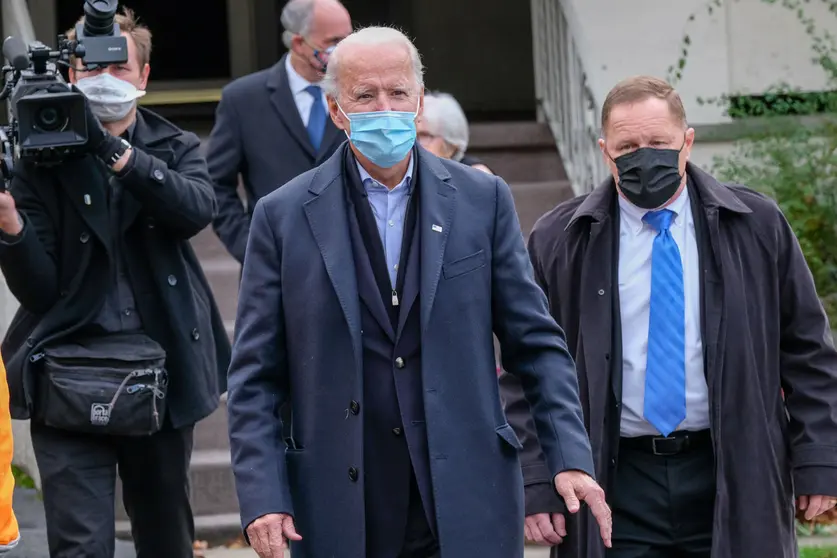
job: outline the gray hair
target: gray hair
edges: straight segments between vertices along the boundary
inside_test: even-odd
[[[452,158],[458,161],[462,159],[469,143],[469,125],[464,112],[454,97],[447,93],[436,92],[425,95],[422,117],[432,135],[438,136],[457,149]]]
[[[324,79],[321,84],[322,89],[330,96],[337,98],[339,91],[339,85],[338,81],[341,51],[346,45],[359,44],[370,46],[399,45],[406,47],[410,55],[415,81],[420,89],[424,87],[424,81],[423,77],[424,69],[420,56],[417,49],[407,36],[397,29],[389,27],[367,27],[354,32],[339,43],[330,55]]]
[[[284,29],[282,36],[283,42],[286,48],[290,49],[292,39],[296,35],[306,36],[310,30],[316,0],[290,0],[283,9],[281,15],[281,23]]]

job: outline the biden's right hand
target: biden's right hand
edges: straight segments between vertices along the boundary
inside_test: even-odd
[[[255,519],[246,529],[250,544],[260,558],[284,558],[284,551],[289,547],[290,541],[298,541],[303,539],[296,531],[293,519],[289,514],[277,513],[279,514],[268,514]]]

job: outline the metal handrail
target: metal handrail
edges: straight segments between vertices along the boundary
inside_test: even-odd
[[[28,44],[36,40],[34,28],[28,5],[27,0],[2,0],[0,7],[2,9],[3,37],[14,36],[18,37]]]
[[[578,195],[591,191],[608,176],[608,172],[597,144],[599,133],[600,109],[588,80],[582,53],[588,52],[578,38],[579,28],[577,19],[570,3],[566,0],[531,0],[536,99],[538,103],[538,121],[547,123],[554,137],[574,193]]]

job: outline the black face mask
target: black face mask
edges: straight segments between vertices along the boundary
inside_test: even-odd
[[[634,205],[643,209],[655,209],[661,207],[675,195],[682,182],[682,177],[679,172],[679,155],[682,149],[678,150],[644,147],[620,156],[613,160],[617,167],[619,175],[618,186],[625,197]]]

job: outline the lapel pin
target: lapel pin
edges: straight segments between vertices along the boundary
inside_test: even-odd
[[[443,230],[441,226],[435,224],[430,228],[435,232],[442,232],[442,230]]]
[[[83,198],[85,205],[90,206],[91,204],[91,198],[89,194],[85,194]]]

